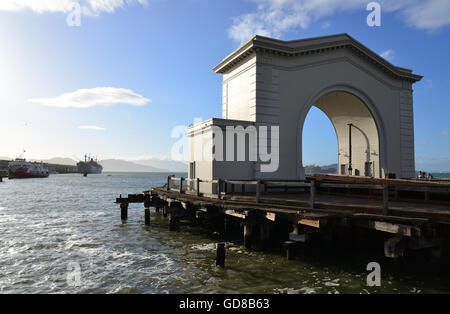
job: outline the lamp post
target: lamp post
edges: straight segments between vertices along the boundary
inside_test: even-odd
[[[353,123],[350,123],[348,124],[349,128],[349,168],[348,166],[349,175],[352,175],[352,131],[351,133]]]

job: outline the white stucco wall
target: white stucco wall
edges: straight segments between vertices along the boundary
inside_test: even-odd
[[[245,59],[240,65],[228,73],[223,75],[223,94],[222,98],[223,118],[226,119],[252,121],[256,121],[255,113],[256,103],[255,97],[256,91],[256,54],[252,54]]]

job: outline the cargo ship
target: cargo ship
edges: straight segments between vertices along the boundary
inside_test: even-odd
[[[78,172],[86,175],[87,174],[98,174],[102,173],[103,167],[98,163],[97,159],[95,159],[87,155],[85,155],[85,160],[77,163],[77,168]]]
[[[23,158],[16,158],[16,159],[8,163],[8,179],[25,178],[45,178],[49,176],[49,171],[45,167],[43,163],[34,163],[28,162]]]

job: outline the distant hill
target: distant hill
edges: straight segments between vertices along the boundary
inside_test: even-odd
[[[43,162],[52,164],[69,165],[76,165],[77,163],[78,162],[71,158],[58,157],[54,157],[56,158],[46,159],[48,160],[43,160]]]
[[[178,161],[167,159],[148,158],[150,159],[144,159],[134,160],[133,162],[137,163],[138,164],[157,168],[170,170],[168,171],[172,172],[187,172],[188,170],[188,166],[186,163]]]
[[[324,166],[310,165],[306,165],[304,166],[305,170],[305,174],[333,174],[337,173],[337,169],[338,165],[336,164],[333,164]]]
[[[103,166],[103,172],[172,172],[168,170],[145,165],[139,164],[132,162],[123,160],[113,159],[109,159],[105,160],[101,160],[99,163]]]

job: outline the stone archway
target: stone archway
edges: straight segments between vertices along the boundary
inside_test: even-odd
[[[377,115],[376,109],[366,95],[355,89],[348,86],[336,85],[324,89],[312,98],[309,104],[304,106],[298,124],[298,147],[297,147],[299,175],[303,177],[302,138],[303,128],[306,117],[312,106],[314,106],[321,110],[329,119],[334,127],[338,145],[338,174],[347,175],[353,175],[377,177],[382,177],[385,146],[383,125]]]

